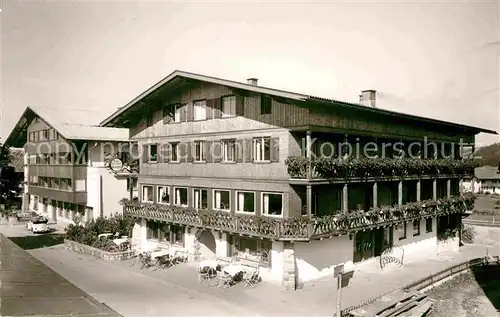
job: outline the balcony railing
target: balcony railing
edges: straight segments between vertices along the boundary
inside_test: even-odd
[[[472,159],[452,160],[454,159],[417,159],[403,158],[399,159],[379,158],[346,158],[348,159],[323,157],[317,158],[308,158],[301,156],[293,156],[287,158],[286,162],[288,171],[291,178],[302,179],[306,179],[310,168],[312,178],[323,179],[336,179],[357,178],[380,177],[400,177],[430,175],[470,175],[474,173],[474,168],[478,166],[478,162]]]
[[[135,217],[167,222],[177,224],[216,230],[277,240],[294,241],[304,241],[325,236],[340,235],[387,225],[391,225],[412,220],[454,213],[462,213],[468,210],[472,210],[475,198],[474,194],[464,194],[466,195],[441,199],[409,203],[399,206],[377,208],[366,212],[362,211],[342,212],[332,215],[309,219],[305,217],[279,219],[262,216],[250,216],[207,210],[197,210],[189,208],[135,202],[127,200],[122,200],[125,214]]]

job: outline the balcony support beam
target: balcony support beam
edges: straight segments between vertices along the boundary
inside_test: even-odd
[[[421,201],[421,180],[417,180],[416,189],[416,198],[417,202]]]
[[[447,179],[446,182],[446,197],[449,198],[451,197],[451,179]]]
[[[431,199],[436,200],[437,198],[437,179],[433,179],[432,184],[432,196],[433,198]]]
[[[312,187],[311,185],[307,185],[306,193],[307,203],[307,215],[310,220],[312,217]]]
[[[307,179],[310,180],[312,179],[312,168],[311,163],[310,161],[312,157],[312,152],[311,154],[312,148],[311,132],[309,129],[306,133],[306,158],[308,159],[307,174]]]
[[[398,205],[400,205],[400,207],[403,203],[403,181],[399,181],[398,184]]]
[[[346,182],[343,187],[342,198],[342,210],[345,212],[349,211],[348,210],[348,185]]]
[[[378,186],[377,182],[374,182],[372,186],[372,191],[373,203],[372,201],[373,207],[374,209],[378,207]]]
[[[462,196],[464,191],[463,188],[463,179],[464,178],[460,177],[459,182],[459,192],[460,196]]]

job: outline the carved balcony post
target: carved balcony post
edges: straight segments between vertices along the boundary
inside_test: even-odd
[[[436,200],[437,198],[437,179],[433,179],[432,184],[432,188],[433,200]]]
[[[308,130],[306,136],[306,158],[308,159],[307,162],[307,178],[308,180],[312,179],[312,168],[311,164],[312,152],[311,154],[312,147],[311,132],[312,131]]]
[[[378,186],[377,182],[374,182],[373,185],[372,189],[373,203],[373,207],[374,209],[378,207]]]
[[[348,210],[348,185],[346,182],[343,187],[342,200],[342,210],[345,212],[349,211]]]
[[[310,220],[312,217],[312,187],[311,185],[307,185],[306,195],[307,201],[307,215]]]
[[[450,198],[451,196],[451,179],[447,179],[446,184],[446,190],[447,198]]]
[[[403,181],[399,181],[398,184],[398,204],[400,207],[403,203]]]
[[[416,199],[418,202],[421,201],[421,180],[418,180],[416,186]]]

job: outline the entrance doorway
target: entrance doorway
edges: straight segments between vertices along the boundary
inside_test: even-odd
[[[209,259],[210,258],[214,257],[216,253],[216,245],[215,238],[212,232],[207,230],[204,230],[198,237],[198,241],[200,245],[200,249],[199,251],[202,256],[204,256]]]
[[[361,262],[374,257],[381,255],[383,251],[392,247],[393,245],[393,227],[386,227],[377,229],[359,232],[355,233],[355,244],[353,257],[354,263]]]

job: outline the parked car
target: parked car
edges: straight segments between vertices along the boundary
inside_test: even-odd
[[[44,233],[49,232],[48,219],[42,216],[35,216],[37,217],[32,217],[30,221],[26,224],[26,227],[28,231],[32,231],[34,233]]]

